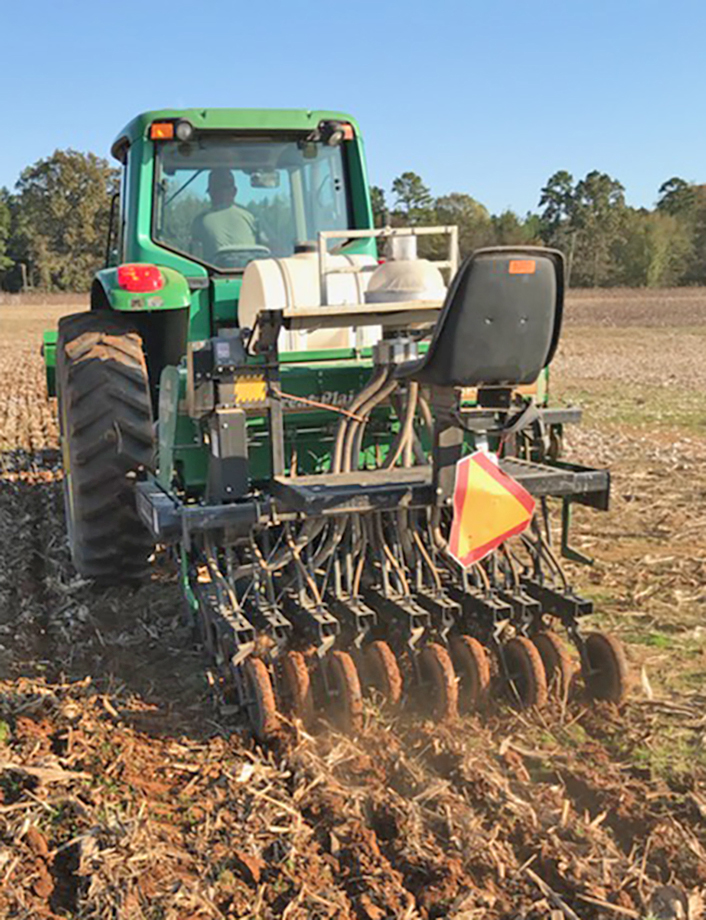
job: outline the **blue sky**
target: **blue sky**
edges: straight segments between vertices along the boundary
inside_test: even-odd
[[[0,133],[0,185],[13,186],[22,168],[58,148],[92,150],[107,157],[114,134],[138,111],[161,107],[217,106],[334,108],[356,115],[365,134],[371,182],[387,187],[401,171],[416,170],[437,196],[452,191],[468,192],[496,212],[509,207],[522,213],[536,207],[541,186],[552,172],[565,167],[577,177],[596,167],[623,181],[630,204],[652,206],[660,183],[675,174],[699,182],[706,181],[706,121],[704,117],[706,4],[684,0],[601,0],[553,2],[417,0],[337,3],[333,0],[247,0],[75,2],[1,0],[0,9],[2,44],[0,94],[5,127]]]

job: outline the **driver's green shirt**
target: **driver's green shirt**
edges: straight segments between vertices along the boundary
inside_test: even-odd
[[[257,240],[255,219],[248,210],[237,205],[233,204],[224,208],[210,210],[195,217],[192,227],[192,239],[201,244],[204,260],[211,263],[215,262],[217,254],[222,250],[232,248],[256,246]]]

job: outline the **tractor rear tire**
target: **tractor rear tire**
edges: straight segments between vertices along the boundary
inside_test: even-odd
[[[57,348],[57,373],[59,412],[64,472],[64,494],[68,534],[73,563],[81,576],[106,584],[135,583],[145,576],[154,547],[153,539],[138,515],[135,502],[136,478],[141,471],[154,469],[155,444],[149,380],[141,338],[124,317],[109,311],[94,311],[66,316],[60,320]]]

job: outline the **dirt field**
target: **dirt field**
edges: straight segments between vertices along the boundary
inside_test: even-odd
[[[567,437],[571,456],[613,468],[613,510],[577,514],[576,546],[597,559],[593,569],[573,569],[576,586],[596,600],[595,623],[611,628],[627,642],[634,687],[624,707],[592,706],[580,698],[531,715],[514,713],[498,702],[485,714],[442,729],[405,715],[392,719],[368,707],[364,733],[354,741],[329,731],[263,752],[247,737],[238,715],[214,698],[205,661],[180,619],[178,589],[167,560],[159,559],[152,582],[137,590],[97,591],[77,578],[70,565],[64,538],[60,463],[53,406],[46,400],[39,349],[41,330],[73,307],[69,303],[0,302],[0,918],[253,918],[382,920],[386,918],[618,918],[703,916],[706,871],[706,290],[588,293],[570,297],[563,345],[551,381],[557,400],[585,406],[585,424]]]

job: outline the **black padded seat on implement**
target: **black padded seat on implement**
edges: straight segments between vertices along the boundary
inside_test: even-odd
[[[564,295],[564,260],[560,251],[539,247],[518,247],[481,248],[465,260],[452,280],[426,356],[418,361],[399,367],[398,376],[441,387],[486,386],[513,386],[532,383],[551,361],[559,341]]]

